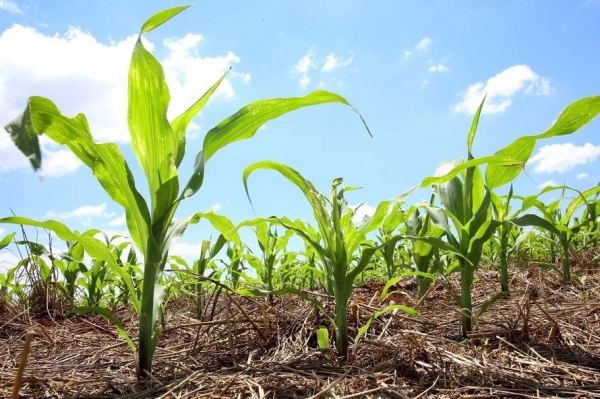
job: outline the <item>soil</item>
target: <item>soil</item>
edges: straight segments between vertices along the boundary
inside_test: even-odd
[[[590,257],[575,264],[573,284],[561,284],[559,273],[541,269],[533,264],[513,269],[510,296],[498,298],[477,321],[468,339],[461,339],[458,332],[459,311],[448,290],[436,282],[423,301],[417,301],[415,284],[409,279],[393,286],[391,296],[379,301],[383,283],[372,282],[355,289],[349,316],[351,338],[379,310],[393,303],[413,307],[420,313],[414,318],[401,311],[387,313],[376,319],[358,343],[352,343],[348,359],[339,358],[334,350],[320,350],[317,344],[316,333],[319,326],[329,326],[330,337],[334,336],[331,326],[315,306],[293,295],[276,296],[272,305],[264,298],[221,294],[207,296],[205,313],[200,321],[194,312],[194,301],[185,298],[170,301],[165,315],[166,325],[155,354],[152,373],[145,379],[137,380],[134,356],[113,325],[102,317],[94,314],[76,315],[48,306],[41,311],[5,300],[0,304],[0,397],[10,397],[27,331],[35,332],[20,390],[20,398],[338,398],[481,398],[600,397],[600,265]],[[481,270],[474,288],[473,300],[476,313],[499,292],[498,274],[493,270]],[[124,307],[114,310],[132,337],[137,336],[137,318],[132,309]],[[331,300],[322,292],[306,291],[307,295],[326,302],[328,310],[332,310]],[[447,284],[459,293],[459,281],[453,278]]]

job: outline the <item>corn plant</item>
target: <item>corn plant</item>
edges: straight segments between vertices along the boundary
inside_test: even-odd
[[[331,284],[335,303],[335,315],[334,320],[336,346],[339,356],[347,356],[349,343],[348,320],[348,304],[351,297],[355,280],[365,269],[374,255],[381,247],[371,247],[365,248],[355,257],[361,245],[366,239],[366,235],[380,226],[393,204],[392,201],[385,201],[379,204],[373,216],[364,220],[360,226],[356,227],[352,221],[353,212],[347,205],[344,194],[354,188],[350,187],[344,187],[342,178],[338,178],[333,181],[329,202],[326,197],[317,191],[311,182],[300,175],[297,171],[286,165],[272,161],[263,161],[252,164],[245,169],[243,175],[244,186],[250,200],[247,181],[249,176],[255,171],[260,169],[276,171],[300,189],[312,207],[322,242],[316,242],[306,230],[303,223],[295,223],[286,218],[275,218],[282,226],[297,233],[308,243],[313,247],[325,268],[329,284]]]
[[[459,305],[461,309],[460,334],[466,338],[472,329],[472,288],[475,270],[478,268],[484,246],[502,222],[493,218],[491,207],[493,189],[508,183],[519,175],[523,167],[533,152],[537,140],[573,133],[590,121],[600,112],[600,96],[580,99],[567,107],[548,130],[538,135],[521,137],[492,156],[475,159],[472,154],[472,147],[485,97],[475,114],[467,138],[467,161],[444,162],[438,167],[437,178],[426,178],[420,185],[433,184],[435,193],[445,208],[426,206],[432,222],[445,231],[448,243],[460,253],[459,259],[461,278],[461,291]],[[484,176],[478,166],[484,163],[488,163]],[[522,221],[531,223],[532,215],[527,215]],[[437,246],[441,245],[442,240],[435,240]],[[452,221],[452,229],[448,221]]]
[[[52,101],[41,97],[30,97],[24,112],[5,127],[15,144],[29,159],[34,169],[39,169],[42,162],[38,136],[44,134],[57,143],[65,145],[89,168],[110,197],[124,208],[130,237],[143,255],[144,271],[141,301],[135,300],[133,304],[139,315],[139,357],[137,367],[138,376],[142,377],[151,370],[152,358],[161,332],[156,323],[165,288],[158,283],[163,272],[171,242],[183,234],[188,225],[206,219],[229,240],[240,241],[229,219],[211,213],[200,213],[176,220],[174,217],[180,203],[195,194],[202,186],[206,164],[220,149],[234,142],[252,137],[263,124],[284,114],[306,106],[328,103],[339,103],[350,106],[344,98],[326,91],[317,91],[302,97],[261,100],[245,106],[210,130],[204,138],[202,149],[198,154],[191,177],[185,186],[180,187],[178,169],[185,155],[187,126],[205,105],[225,77],[221,77],[202,97],[179,116],[169,122],[166,115],[171,100],[162,66],[143,44],[142,35],[155,29],[190,6],[178,6],[158,12],[143,24],[133,51],[129,72],[128,97],[128,123],[133,151],[146,176],[149,191],[150,207],[136,187],[132,173],[117,145],[113,143],[98,144],[93,140],[86,117],[82,114],[70,118],[63,115]],[[79,240],[91,257],[107,261],[114,272],[126,277],[109,252],[98,240],[73,232],[57,221],[40,222],[21,217],[1,218],[0,223],[17,223],[48,228],[65,241]]]
[[[439,263],[434,261],[440,248],[428,242],[421,239],[427,237],[434,239],[441,239],[445,233],[444,229],[440,228],[432,223],[430,215],[426,212],[422,215],[416,206],[409,216],[406,222],[406,231],[409,236],[421,238],[410,242],[409,251],[414,269],[417,286],[418,297],[422,298],[428,290],[433,282],[433,277],[439,268]],[[429,204],[433,206],[434,196],[433,194]]]
[[[593,201],[589,202],[589,198],[596,195],[600,192],[600,187],[596,187],[582,192],[572,188],[564,186],[558,187],[547,187],[539,194],[523,198],[523,209],[527,209],[533,205],[543,214],[545,222],[552,226],[547,229],[551,234],[551,238],[557,237],[562,257],[562,278],[565,283],[571,281],[570,247],[574,237],[582,227],[582,223],[577,223],[573,224],[575,212],[583,205],[588,209],[592,208]],[[539,195],[558,189],[562,190],[561,198],[549,204],[545,204],[538,199]],[[578,193],[568,204],[564,210],[561,207],[565,197],[564,193],[567,189]],[[550,244],[555,245],[554,239]]]
[[[382,225],[378,230],[377,239],[379,242],[384,244],[380,252],[385,266],[386,278],[389,280],[395,277],[401,266],[400,262],[398,259],[397,246],[398,242],[391,240],[395,235],[401,224],[407,220],[407,213],[401,209],[401,203],[397,203],[386,217]]]
[[[281,265],[285,267],[287,262],[293,259],[286,256],[286,248],[289,240],[293,234],[293,231],[288,230],[280,237],[277,231],[277,226],[270,225],[260,220],[259,219],[254,229],[257,239],[257,243],[261,252],[260,257],[251,252],[244,254],[244,258],[248,263],[256,272],[258,278],[265,290],[272,292],[267,295],[269,304],[273,304],[274,278],[275,278],[276,266]]]
[[[500,273],[501,293],[507,296],[509,292],[508,271],[508,267],[510,256],[528,236],[528,234],[518,234],[514,233],[525,227],[535,227],[543,230],[550,234],[558,234],[558,230],[549,222],[535,214],[527,214],[521,215],[522,211],[521,209],[510,215],[511,209],[510,203],[513,196],[513,189],[511,184],[508,194],[503,198],[492,191],[491,196],[493,215],[494,220],[499,222],[497,230],[497,240],[491,239],[491,245],[497,244],[496,247],[500,260]],[[512,237],[513,241],[509,241]]]

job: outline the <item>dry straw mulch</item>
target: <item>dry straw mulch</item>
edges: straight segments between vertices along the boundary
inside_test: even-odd
[[[600,397],[600,269],[592,261],[573,284],[562,285],[555,274],[530,267],[513,275],[513,294],[494,303],[477,323],[469,340],[458,340],[458,311],[447,291],[436,284],[423,302],[417,303],[413,282],[406,281],[395,287],[396,292],[382,304],[378,300],[383,284],[371,283],[355,291],[356,312],[350,314],[351,336],[377,311],[392,301],[418,307],[419,317],[390,313],[378,318],[358,344],[352,346],[349,360],[345,364],[333,354],[318,350],[315,333],[319,325],[329,325],[315,307],[294,296],[277,297],[272,307],[264,299],[222,295],[207,299],[207,310],[201,322],[194,316],[192,301],[180,299],[169,303],[166,325],[155,356],[153,372],[145,381],[136,380],[134,359],[129,348],[109,322],[97,315],[65,316],[55,311],[51,318],[32,315],[27,309],[5,302],[0,312],[0,397],[10,397],[26,332],[34,329],[35,334],[20,393],[21,397],[35,398],[328,398],[479,398]],[[496,271],[481,271],[473,293],[476,310],[498,292],[499,285]],[[136,335],[136,317],[129,308],[116,310],[132,335]],[[458,280],[449,282],[458,293]],[[324,301],[323,293],[309,293]]]

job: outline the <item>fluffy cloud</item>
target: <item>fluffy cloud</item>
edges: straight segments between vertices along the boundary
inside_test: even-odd
[[[17,5],[17,4],[9,0],[0,0],[0,10],[3,10],[8,12],[12,14],[22,14],[23,12]]]
[[[320,72],[329,72],[341,67],[349,66],[353,60],[354,56],[350,56],[348,59],[344,60],[341,58],[336,57],[333,53],[330,54],[325,57],[325,62]]]
[[[529,164],[533,166],[534,173],[551,173],[555,172],[562,173],[570,170],[577,166],[595,161],[600,155],[600,146],[595,145],[588,143],[582,146],[577,146],[571,143],[553,144],[541,147],[537,153],[530,159]]]
[[[550,92],[550,86],[548,80],[539,76],[527,65],[515,65],[488,79],[486,83],[478,82],[468,87],[463,96],[462,100],[456,104],[454,108],[456,112],[464,112],[471,115],[475,113],[485,94],[487,93],[486,102],[482,111],[485,114],[491,114],[503,112],[511,105],[513,97],[518,93],[542,95],[548,95]]]
[[[192,244],[184,242],[176,242],[170,247],[169,254],[172,255],[176,255],[181,257],[185,259],[197,259],[200,255],[201,248],[201,244]]]
[[[322,62],[317,62],[314,48],[311,48],[304,56],[300,58],[292,70],[293,75],[300,75],[299,81],[299,85],[301,88],[305,88],[311,83],[310,70],[317,69],[320,64],[320,73],[327,73],[333,71],[342,67],[346,67],[352,63],[354,57],[352,54],[347,60],[337,56],[333,53],[328,54],[323,60]],[[324,81],[320,81],[318,85],[321,88],[328,86]],[[336,79],[340,87],[340,81]]]
[[[47,97],[53,100],[65,115],[73,116],[80,112],[86,114],[95,140],[125,143],[130,140],[127,126],[127,79],[131,55],[137,36],[133,35],[121,40],[105,44],[98,41],[90,34],[78,28],[71,28],[64,34],[46,35],[33,28],[15,24],[0,34],[0,125],[4,125],[23,111],[28,97],[33,94]],[[169,111],[170,116],[180,113],[192,104],[234,64],[240,63],[240,58],[230,51],[224,55],[209,57],[198,55],[197,47],[203,39],[201,35],[188,34],[183,37],[166,39],[163,43],[167,50],[163,64],[172,99]],[[58,176],[77,169],[76,162],[63,151],[45,147],[43,155],[46,176]],[[29,166],[28,162],[12,143],[7,134],[0,134],[0,173]],[[215,98],[230,99],[235,97],[232,81],[248,83],[251,78],[249,74],[231,72],[215,94]],[[145,41],[146,47],[153,52],[154,44]]]
[[[64,212],[60,212],[50,211],[46,212],[45,217],[47,218],[63,220],[69,219],[73,219],[78,220],[81,224],[86,225],[90,225],[92,218],[109,218],[114,217],[114,213],[110,213],[106,212],[107,204],[103,203],[96,206],[88,205],[79,207],[72,211]]]
[[[0,253],[0,273],[4,273],[10,269],[18,264],[21,260],[22,259],[18,257],[11,252],[3,251],[1,252]]]
[[[122,226],[126,224],[126,218],[125,214],[122,215],[108,222],[108,225],[111,226]]]
[[[301,88],[305,88],[310,83],[309,70],[316,68],[314,57],[315,57],[313,49],[310,49],[307,54],[300,58],[294,67],[293,72],[301,75],[299,83]]]
[[[433,41],[434,40],[430,38],[426,36],[425,36],[414,46],[414,50],[406,50],[403,52],[404,56],[404,59],[407,59],[411,57],[414,51],[421,52],[427,51]]]
[[[439,72],[440,73],[449,72],[450,70],[446,65],[442,64],[436,64],[438,65],[433,65],[427,70],[431,73]]]
[[[430,46],[433,41],[432,39],[426,36],[427,37],[422,38],[419,42],[415,47],[418,51],[426,51]]]
[[[579,180],[583,180],[588,178],[590,176],[586,173],[580,173],[576,175],[576,178]]]

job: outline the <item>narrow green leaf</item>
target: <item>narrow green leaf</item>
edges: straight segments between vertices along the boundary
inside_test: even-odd
[[[291,182],[302,191],[312,207],[314,215],[324,240],[326,241],[326,248],[332,247],[331,236],[328,232],[333,228],[333,223],[327,209],[327,203],[325,197],[317,191],[311,182],[303,177],[299,172],[284,164],[273,161],[261,161],[250,165],[243,171],[243,181],[245,190],[249,200],[251,201],[248,189],[247,180],[251,173],[260,169],[276,171]]]
[[[513,167],[515,166],[524,167],[524,162],[509,156],[503,155],[493,155],[491,156],[479,157],[460,164],[455,167],[445,175],[441,176],[433,176],[427,177],[421,182],[420,187],[427,187],[436,184],[442,184],[447,182],[458,175],[458,174],[467,169],[476,166],[484,164],[492,165],[496,165],[500,167]]]
[[[529,159],[534,149],[537,140],[540,139],[571,134],[578,130],[596,117],[600,111],[600,96],[594,96],[577,100],[565,108],[559,116],[555,123],[546,131],[537,135],[520,137],[506,147],[498,151],[495,155],[500,156],[507,156],[515,159],[519,161],[524,165]],[[515,166],[494,164],[490,164],[486,170],[486,181],[489,188],[492,189],[503,185],[509,182],[519,175],[523,166]]]
[[[0,249],[2,249],[8,246],[11,242],[16,233],[13,232],[5,236],[0,242]]]
[[[176,165],[178,168],[185,154],[186,136],[186,131],[190,122],[204,107],[214,93],[225,78],[227,74],[231,69],[231,67],[204,95],[184,112],[173,120],[171,124],[178,145],[178,149],[176,159]]]
[[[140,34],[149,32],[154,29],[166,22],[184,10],[192,5],[182,5],[160,11],[155,14],[148,19],[143,25],[141,29]]]
[[[167,119],[167,111],[170,100],[169,90],[166,84],[163,68],[153,55],[144,48],[143,43],[139,39],[134,48],[129,71],[128,100],[128,124],[131,137],[131,144],[134,152],[147,178],[151,201],[151,213],[154,220],[158,220],[167,209],[171,207],[178,194],[179,189],[176,163],[179,147],[176,137]]]
[[[302,97],[288,98],[277,98],[257,101],[242,108],[237,112],[220,123],[208,132],[205,138],[203,147],[204,159],[205,163],[220,149],[231,143],[244,139],[251,138],[262,125],[269,121],[285,114],[303,107],[328,103],[340,103],[352,107],[355,112],[359,115],[368,133],[371,134],[364,120],[358,111],[354,109],[348,101],[335,93],[320,90],[308,94]]]
[[[150,228],[150,218],[146,202],[136,189],[133,176],[126,162],[117,145],[113,143],[98,144],[93,141],[86,118],[82,113],[73,118],[68,118],[62,115],[54,103],[44,97],[30,97],[26,109],[23,114],[5,127],[14,139],[19,137],[45,134],[58,144],[66,145],[84,164],[90,168],[109,196],[125,209],[128,228],[132,239],[144,253],[146,247]],[[36,170],[42,165],[39,156],[39,143],[37,138],[31,141],[33,147],[24,147],[20,148],[29,159]]]
[[[467,141],[467,145],[468,153],[472,153],[472,145],[477,129],[480,117],[481,112],[485,102],[487,95],[487,93],[482,100],[474,116],[470,130],[468,134]]]
[[[412,308],[408,307],[404,305],[390,305],[385,308],[374,313],[365,324],[359,330],[354,340],[355,345],[370,327],[374,321],[378,318],[383,315],[394,311],[395,310],[401,310],[410,316],[417,316],[418,312]]]

